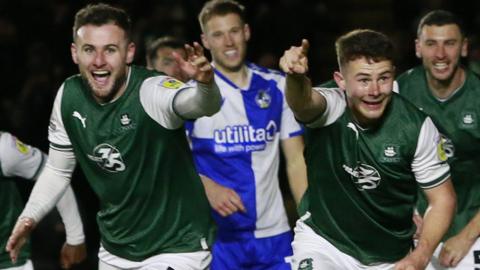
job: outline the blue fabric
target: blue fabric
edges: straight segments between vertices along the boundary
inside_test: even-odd
[[[292,256],[291,242],[294,240],[291,232],[287,232],[276,236],[263,238],[253,238],[234,241],[230,241],[220,238],[218,238],[213,247],[212,256],[211,270],[291,270],[290,263],[285,262],[285,257]]]

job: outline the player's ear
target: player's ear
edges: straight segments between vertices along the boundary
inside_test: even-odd
[[[419,39],[416,39],[415,42],[415,54],[417,58],[421,58],[421,53],[420,48],[421,50],[420,46],[421,47]]]
[[[249,26],[248,24],[244,24],[243,30],[244,32],[246,42],[247,41],[249,41],[251,35],[251,31]]]
[[[463,57],[467,57],[468,53],[468,38],[464,38],[462,43],[461,52],[461,56]]]
[[[127,45],[127,54],[126,63],[129,64],[133,62],[134,57],[136,48],[135,43],[131,42]]]
[[[70,52],[71,50],[71,55],[72,59],[75,64],[78,64],[78,61],[77,48],[75,44],[76,43],[71,43]]]
[[[339,71],[335,71],[333,75],[334,79],[336,83],[340,89],[344,90],[346,89],[345,87],[346,85],[345,80],[343,74]]]
[[[202,33],[201,35],[201,39],[203,47],[204,47],[209,50],[210,50],[210,48],[207,37],[205,33]]]

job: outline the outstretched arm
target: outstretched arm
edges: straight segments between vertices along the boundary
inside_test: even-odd
[[[286,99],[296,118],[301,121],[306,122],[310,122],[322,114],[326,108],[326,101],[324,97],[315,91],[312,91],[312,87],[310,79],[306,75],[308,71],[308,60],[307,55],[309,48],[309,42],[304,38],[301,45],[297,47],[293,46],[288,50],[286,50],[280,60],[280,68],[287,74],[286,79]]]
[[[185,48],[187,53],[187,60],[184,60],[181,56],[176,53],[173,54],[181,69],[185,73],[191,78],[197,81],[197,88],[186,88],[180,91],[175,97],[173,105],[174,109],[179,115],[185,119],[195,119],[204,116],[210,116],[216,113],[220,109],[221,103],[221,97],[219,89],[215,82],[213,68],[204,54],[204,50],[200,44],[194,41],[193,47],[185,44]]]

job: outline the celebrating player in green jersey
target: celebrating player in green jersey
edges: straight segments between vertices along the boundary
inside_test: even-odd
[[[27,179],[35,180],[45,165],[46,155],[36,148],[25,144],[9,133],[0,131],[0,231],[0,245],[5,248],[9,234],[13,228],[23,208],[23,203],[19,192],[13,180],[17,177],[21,177]],[[69,186],[57,204],[57,208],[65,225],[67,240],[62,249],[60,261],[62,268],[70,268],[73,264],[81,262],[86,256],[85,240],[82,223],[73,191]],[[16,263],[10,261],[9,254],[4,250],[0,250],[0,269],[17,270],[33,270],[32,262],[29,260],[30,254],[29,242],[27,240],[26,247],[19,254]]]
[[[417,58],[421,58],[423,65],[414,68],[401,75],[397,80],[399,87],[399,93],[429,115],[443,136],[444,144],[451,170],[452,181],[457,195],[457,210],[451,226],[444,239],[444,243],[436,251],[429,269],[446,269],[443,267],[456,267],[453,269],[473,269],[479,267],[480,242],[478,238],[480,234],[480,154],[480,81],[476,75],[460,63],[460,58],[467,56],[467,40],[462,24],[455,15],[446,11],[436,10],[429,13],[422,18],[418,27],[418,34],[415,44]],[[425,205],[420,203],[419,208],[420,212],[425,211]]]
[[[196,42],[193,47],[187,45],[187,62],[176,53],[175,58],[182,70],[197,82],[195,87],[188,86],[177,80],[142,68],[131,65],[135,51],[135,46],[131,39],[129,16],[122,10],[105,4],[88,5],[76,13],[71,50],[73,61],[78,65],[80,73],[65,80],[57,94],[49,126],[50,149],[47,164],[7,244],[12,259],[16,259],[23,240],[31,229],[51,207],[68,184],[77,161],[80,165],[89,183],[100,200],[100,208],[97,217],[101,238],[99,269],[206,269],[210,261],[209,245],[212,241],[213,229],[208,202],[201,182],[195,170],[183,127],[184,120],[213,114],[219,110],[221,102],[219,91],[213,79],[213,68],[203,54],[203,48]]]
[[[455,208],[455,195],[450,179],[449,169],[438,132],[430,119],[412,104],[392,91],[394,78],[393,45],[385,35],[371,30],[355,30],[339,38],[336,43],[339,70],[333,74],[339,89],[312,88],[311,83],[305,74],[308,70],[308,41],[303,40],[301,46],[293,47],[286,51],[280,62],[281,67],[287,74],[287,100],[298,119],[307,123],[305,156],[308,174],[308,188],[299,208],[301,216],[295,229],[293,265],[295,269],[424,269],[437,245],[448,228]],[[423,189],[427,197],[430,209],[425,217],[422,234],[417,246],[412,251],[412,236],[415,230],[412,219],[413,209],[416,202],[418,185]]]

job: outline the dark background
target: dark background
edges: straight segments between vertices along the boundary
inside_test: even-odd
[[[418,19],[428,11],[438,8],[447,9],[459,15],[464,20],[471,43],[470,59],[465,59],[465,64],[475,66],[479,59],[477,34],[480,24],[480,1],[456,0],[403,0],[399,1],[389,0],[275,0],[239,1],[246,6],[248,21],[252,30],[252,38],[249,43],[248,60],[277,69],[278,59],[286,49],[293,45],[299,45],[302,38],[310,39],[311,47],[309,55],[310,75],[315,85],[331,78],[336,66],[334,42],[339,35],[356,28],[370,28],[384,32],[392,38],[396,46],[398,59],[396,63],[398,74],[419,63],[414,54],[414,41]],[[47,132],[48,120],[56,91],[65,78],[78,72],[70,57],[71,29],[75,12],[86,4],[99,1],[33,0],[0,0],[0,71],[1,77],[0,100],[0,130],[6,130],[16,135],[25,142],[48,151]],[[136,64],[144,65],[145,44],[157,37],[168,34],[180,37],[190,42],[199,40],[200,30],[196,17],[204,2],[193,0],[147,0],[141,1],[125,0],[121,1],[103,1],[125,8],[131,16],[134,24],[134,39],[137,45]],[[33,235],[33,261],[37,270],[58,269],[58,254],[64,238],[62,226],[57,215],[53,213],[43,221]],[[98,202],[80,172],[76,172],[72,183],[80,205],[87,238],[89,259],[74,269],[96,269],[97,262],[98,236],[95,219]],[[31,188],[30,183],[21,182],[20,186],[26,195]],[[292,213],[291,197],[286,191],[286,198]],[[282,171],[282,187],[286,186]]]

